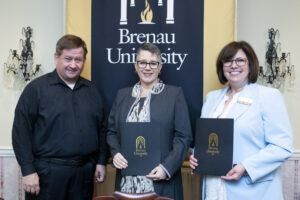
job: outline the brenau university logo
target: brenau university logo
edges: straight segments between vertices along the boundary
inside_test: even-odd
[[[209,135],[208,148],[206,152],[212,154],[210,155],[218,154],[220,153],[218,148],[219,146],[218,135],[215,133],[210,133]]]
[[[120,0],[121,4],[121,14],[120,23],[117,30],[119,33],[119,37],[114,39],[118,39],[116,48],[106,47],[107,55],[107,61],[111,64],[133,64],[136,60],[136,46],[145,43],[152,43],[158,45],[164,45],[164,49],[161,55],[163,64],[172,64],[178,72],[183,65],[189,54],[185,52],[176,51],[176,50],[172,48],[177,46],[176,35],[177,33],[173,31],[175,26],[174,13],[174,0],[157,0],[157,5],[155,0],[151,1],[151,3],[156,5],[149,4],[150,0],[145,0],[141,2],[146,4],[142,9],[137,11],[136,7],[140,7],[135,5],[136,0]],[[139,18],[137,21],[136,26],[145,25],[159,25],[160,27],[169,26],[170,24],[174,25],[172,31],[158,32],[150,32],[145,30],[144,32],[133,32],[134,29],[130,26],[123,26],[128,24],[127,14],[128,15],[132,14],[133,9],[128,12],[127,5],[131,9],[136,8],[134,11],[138,13]],[[162,16],[155,17],[155,10],[153,6],[166,6],[166,22],[164,16],[158,21],[153,21],[153,19],[157,20]],[[180,27],[180,23],[177,23],[176,26]],[[146,28],[146,26],[142,26],[141,29]]]
[[[145,0],[145,9],[141,11],[141,22],[138,24],[155,24],[155,22],[152,22],[153,14],[153,10],[152,12],[151,6],[148,1],[149,0]],[[175,23],[174,18],[174,0],[167,0],[167,9],[166,24],[173,24]],[[121,2],[121,12],[120,25],[127,25],[128,22],[127,17],[127,9],[128,1],[126,0],[120,0]],[[130,0],[130,7],[135,7],[135,0]],[[163,0],[158,0],[158,6],[163,6]]]
[[[143,156],[149,155],[148,154],[146,150],[146,141],[144,137],[142,136],[138,136],[136,139],[136,152],[135,150],[134,155],[142,157]]]

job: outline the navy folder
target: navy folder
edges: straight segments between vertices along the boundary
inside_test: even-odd
[[[149,122],[150,123],[132,122],[128,122],[126,123],[122,123],[120,130],[121,136],[121,153],[125,158],[128,162],[128,166],[126,169],[122,169],[121,173],[124,177],[124,175],[146,175],[150,173],[155,167],[159,165],[161,161],[160,144],[160,127],[158,124]]]
[[[204,175],[213,175],[217,176],[226,175],[232,168],[233,144],[233,132],[234,120],[226,118],[199,118],[196,122],[195,147],[194,152],[194,156],[198,161],[198,165],[195,170],[192,171],[195,173],[200,173]]]

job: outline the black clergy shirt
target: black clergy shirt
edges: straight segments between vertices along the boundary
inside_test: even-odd
[[[44,75],[34,80],[26,86],[19,100],[16,108],[12,134],[13,146],[18,163],[20,164],[23,176],[35,173],[34,162],[34,157],[61,158],[71,158],[79,156],[87,156],[95,153],[99,153],[98,160],[98,164],[106,164],[107,150],[105,131],[106,127],[106,114],[102,96],[98,92],[95,86],[89,81],[80,77],[74,86],[73,90],[62,81],[55,70],[53,72]]]

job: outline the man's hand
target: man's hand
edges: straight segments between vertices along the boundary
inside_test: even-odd
[[[155,181],[162,180],[167,178],[166,172],[159,166],[158,166],[152,170],[146,177],[149,178],[153,179]]]
[[[29,193],[33,194],[38,195],[40,191],[39,182],[39,177],[37,173],[35,173],[25,176],[22,177],[22,181],[23,189],[28,193]]]
[[[97,164],[96,166],[95,175],[95,179],[96,183],[100,183],[104,181],[106,173],[106,166],[104,165]]]
[[[121,153],[117,153],[113,158],[113,163],[116,168],[120,169],[124,169],[128,167],[128,161],[123,157]]]
[[[229,181],[236,181],[240,180],[241,176],[242,177],[246,170],[245,169],[243,165],[239,164],[236,165],[236,166],[229,171],[226,175],[227,176],[221,176],[222,179]]]

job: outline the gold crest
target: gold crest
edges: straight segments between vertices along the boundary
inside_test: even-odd
[[[136,152],[135,150],[134,155],[142,157],[142,156],[146,156],[148,154],[146,150],[146,141],[144,137],[142,136],[138,136],[136,139]]]
[[[218,148],[219,146],[218,135],[215,133],[211,133],[209,134],[208,143],[208,148],[206,152],[212,154],[210,155],[218,154],[220,153]]]

